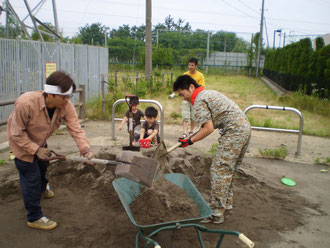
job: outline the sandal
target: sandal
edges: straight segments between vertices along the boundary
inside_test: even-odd
[[[189,136],[185,133],[180,137],[178,138],[180,139],[185,139]]]

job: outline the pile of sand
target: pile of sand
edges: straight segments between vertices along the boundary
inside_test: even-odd
[[[153,182],[153,186],[149,188],[145,188],[143,192],[131,203],[130,208],[134,218],[137,224],[142,225],[148,225],[172,221],[195,218],[198,218],[200,215],[197,207],[193,200],[188,196],[186,192],[176,185],[170,182],[161,176],[160,178]]]

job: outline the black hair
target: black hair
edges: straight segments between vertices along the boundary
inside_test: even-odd
[[[131,106],[136,105],[140,104],[139,103],[139,97],[137,96],[132,96],[131,98],[130,96],[129,103]]]
[[[194,57],[193,57],[189,59],[188,63],[195,63],[193,64],[198,65],[198,59]]]
[[[145,111],[145,115],[148,117],[152,117],[156,118],[158,114],[158,110],[152,106],[150,106],[146,108]]]
[[[190,85],[192,84],[197,88],[201,86],[197,84],[197,83],[191,76],[187,75],[180,75],[173,84],[173,91],[175,92],[180,89],[182,90],[184,89],[189,90]]]
[[[76,86],[73,80],[70,76],[70,75],[63,71],[55,71],[48,76],[46,80],[46,84],[49,85],[57,86],[61,88],[61,91],[62,93],[68,91],[71,87],[72,85],[73,89],[73,92],[75,92],[76,88]]]

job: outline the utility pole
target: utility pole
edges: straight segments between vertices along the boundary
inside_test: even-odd
[[[258,54],[256,70],[256,77],[260,76],[259,75],[260,62],[261,50],[262,43],[263,31],[263,27],[264,11],[264,0],[262,0],[262,10],[261,17],[260,32],[259,39]]]
[[[152,76],[152,38],[151,33],[152,29],[151,20],[152,5],[151,0],[146,0],[146,33],[145,52],[145,74],[146,80],[151,80]]]
[[[279,40],[279,49],[281,46],[281,31],[283,30],[280,30],[280,32],[279,37],[280,35]]]
[[[159,41],[159,31],[157,28],[156,33],[157,31],[156,39],[157,43],[157,47],[158,49]]]
[[[284,32],[283,46],[284,48],[285,46],[286,33]]]
[[[265,24],[266,37],[267,41],[267,48],[269,48],[269,43],[268,34],[267,27],[266,18],[264,18]]]

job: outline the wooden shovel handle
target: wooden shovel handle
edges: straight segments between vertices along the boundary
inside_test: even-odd
[[[182,142],[179,142],[177,143],[173,146],[168,149],[167,152],[168,153],[174,150],[179,147],[180,147],[181,143]],[[188,138],[185,139],[188,139],[192,137],[197,134],[200,130],[199,128],[199,130],[193,133],[186,137]]]

